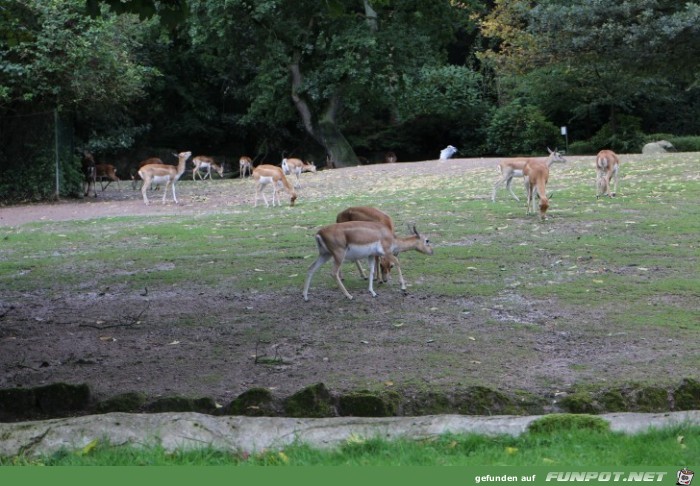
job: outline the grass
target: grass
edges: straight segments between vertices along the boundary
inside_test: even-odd
[[[320,449],[303,444],[294,444],[283,449],[251,453],[244,451],[231,452],[208,448],[186,451],[169,451],[159,447],[136,448],[131,446],[114,446],[96,441],[76,452],[63,451],[48,457],[33,458],[27,457],[0,458],[0,466],[21,465],[83,466],[87,465],[212,466],[470,466],[496,465],[501,466],[598,467],[602,464],[613,464],[617,467],[692,464],[696,462],[700,448],[700,427],[687,427],[679,426],[632,435],[612,432],[603,427],[591,427],[590,420],[581,420],[585,425],[581,428],[571,427],[569,421],[569,425],[563,427],[559,424],[536,431],[529,431],[517,437],[502,435],[491,437],[473,434],[465,435],[444,435],[421,440],[402,440],[390,441],[352,436],[339,447]]]

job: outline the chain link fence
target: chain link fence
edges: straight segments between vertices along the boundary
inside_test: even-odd
[[[61,197],[74,197],[82,194],[83,180],[80,163],[80,158],[74,148],[74,133],[72,116],[60,114],[57,110],[37,113],[10,116],[4,115],[0,116],[0,190],[0,204],[57,199]]]

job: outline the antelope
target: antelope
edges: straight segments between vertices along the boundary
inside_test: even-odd
[[[377,222],[361,221],[350,221],[329,225],[321,228],[315,236],[319,257],[309,268],[304,286],[303,295],[304,300],[308,302],[308,292],[313,275],[328,260],[333,259],[333,274],[339,287],[348,299],[353,298],[343,284],[340,275],[340,268],[344,261],[353,262],[367,257],[369,269],[369,292],[374,297],[378,296],[373,288],[373,284],[375,268],[375,257],[389,256],[411,249],[415,249],[427,255],[433,255],[433,249],[428,239],[418,233],[414,224],[412,228],[413,235],[398,239],[385,224]],[[402,276],[398,260],[396,260],[402,291],[406,294],[406,286]]]
[[[172,186],[172,193],[175,204],[178,204],[176,196],[175,184],[184,172],[186,163],[191,155],[190,151],[174,154],[178,159],[178,163],[177,167],[170,165],[159,163],[153,163],[145,165],[137,172],[143,181],[141,191],[145,205],[149,205],[149,201],[147,197],[147,190],[151,183],[160,184],[165,183],[166,185],[164,189],[162,202],[165,204],[168,186]]]
[[[111,183],[111,182],[115,181],[119,190],[120,190],[120,180],[116,174],[117,170],[113,165],[109,164],[96,164],[95,167],[95,180],[100,179],[101,187],[103,192]],[[106,185],[102,184],[105,178],[109,179]]]
[[[394,224],[392,218],[384,212],[372,207],[362,206],[358,207],[351,207],[344,210],[337,215],[336,219],[336,223],[352,221],[370,221],[382,223],[390,230],[392,234],[395,234]],[[385,283],[388,281],[388,276],[393,265],[392,259],[389,256],[375,257],[375,269],[378,269],[376,276],[379,281]],[[363,269],[358,259],[356,264],[362,278],[367,279]]]
[[[194,166],[192,173],[193,181],[196,179],[196,175],[199,175],[200,179],[203,180],[207,178],[208,176],[211,181],[211,173],[212,167],[223,179],[224,166],[215,162],[211,157],[205,156],[197,156],[192,159]],[[207,171],[203,178],[200,172],[200,169],[206,169]]]
[[[136,190],[137,181],[142,180],[138,172],[142,168],[146,165],[155,164],[159,164],[164,165],[164,163],[161,159],[156,157],[152,157],[144,160],[139,163],[138,169],[135,173],[132,168],[131,175],[132,185],[132,189]]]
[[[535,209],[535,200],[534,193],[535,187],[540,198],[539,209],[541,221],[546,219],[546,212],[549,206],[548,198],[546,194],[546,185],[548,181],[549,171],[549,166],[544,162],[531,159],[524,166],[523,171],[525,182],[525,186],[527,193],[527,213],[529,216],[531,206],[534,213]]]
[[[282,169],[274,165],[264,164],[258,166],[253,170],[252,175],[256,182],[254,207],[257,207],[258,195],[261,194],[267,208],[269,204],[263,191],[266,185],[271,184],[273,193],[272,200],[273,208],[275,204],[275,196],[277,199],[278,206],[281,205],[278,193],[278,185],[282,184],[281,188],[287,191],[291,195],[290,206],[294,206],[297,195],[286,178]]]
[[[302,172],[309,172],[316,173],[317,169],[313,162],[306,163],[300,159],[296,158],[284,158],[282,161],[282,168],[286,176],[287,175],[291,175],[291,172],[295,174],[297,181],[294,188],[301,188],[300,180],[300,176]]]
[[[596,181],[597,191],[596,198],[607,195],[610,197],[615,197],[617,190],[618,178],[618,174],[620,162],[616,154],[610,150],[602,150],[597,154],[596,161]],[[612,193],[610,193],[610,182],[614,176],[614,189]]]
[[[440,152],[439,160],[441,161],[446,160],[450,158],[458,151],[457,148],[453,147],[452,145],[448,145],[447,147]]]
[[[397,162],[397,158],[396,154],[392,151],[390,151],[385,153],[384,158],[384,162],[387,163],[395,163]]]
[[[247,156],[242,156],[239,160],[239,173],[241,178],[245,178],[247,172],[248,176],[252,176],[252,159]]]
[[[539,160],[532,158],[514,158],[502,160],[497,167],[501,176],[496,182],[493,187],[491,200],[495,203],[496,193],[499,186],[505,182],[508,190],[515,200],[519,201],[518,197],[513,191],[511,185],[513,177],[523,177],[523,169],[527,162],[531,160]],[[549,157],[544,161],[549,169],[554,162],[566,163],[565,159],[556,149],[553,151],[548,148]]]
[[[84,178],[85,187],[84,196],[88,196],[90,187],[91,184],[93,188],[94,197],[97,197],[95,185],[96,181],[96,164],[93,155],[89,151],[84,151],[82,161],[82,170]]]

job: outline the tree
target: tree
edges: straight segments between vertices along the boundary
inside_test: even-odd
[[[323,148],[337,166],[356,165],[358,159],[342,131],[359,119],[396,114],[395,104],[401,94],[405,73],[416,73],[424,66],[437,66],[445,61],[445,47],[452,38],[456,13],[449,1],[414,0],[398,2],[390,1],[337,0],[329,2],[274,0],[255,1],[233,0],[218,2],[196,0],[191,2],[191,32],[198,46],[225,46],[231,81],[238,78],[246,88],[237,92],[235,86],[231,91],[247,100],[247,109],[240,122],[245,125],[283,125],[295,117],[304,131]]]

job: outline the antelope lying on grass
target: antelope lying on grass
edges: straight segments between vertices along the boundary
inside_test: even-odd
[[[351,221],[326,226],[320,229],[315,237],[317,245],[319,256],[309,269],[304,286],[303,295],[304,300],[308,302],[308,291],[313,275],[328,260],[333,259],[333,273],[340,288],[348,299],[353,299],[343,284],[340,275],[340,269],[343,261],[352,262],[366,257],[370,269],[369,276],[369,292],[374,297],[378,296],[373,288],[373,284],[375,268],[375,257],[390,256],[409,249],[415,249],[430,256],[434,253],[429,241],[417,231],[414,224],[413,229],[413,235],[403,238],[397,238],[386,225],[377,222]],[[401,289],[405,292],[406,288],[397,259],[396,263],[401,282]]]

